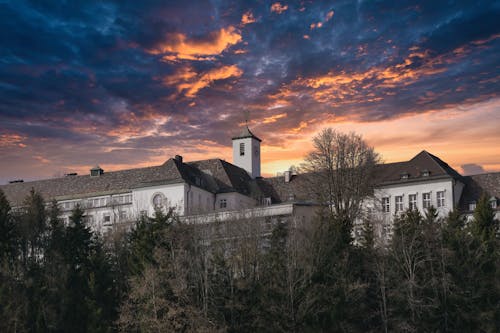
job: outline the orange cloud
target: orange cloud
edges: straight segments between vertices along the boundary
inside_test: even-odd
[[[325,22],[328,22],[334,15],[334,11],[332,10],[328,12],[325,19]]]
[[[311,29],[321,28],[323,25],[325,23],[332,19],[333,15],[334,15],[334,11],[332,10],[326,14],[325,19],[322,23],[322,21],[318,21],[320,22],[310,24],[310,29],[313,30]]]
[[[245,25],[256,22],[255,18],[254,18],[253,14],[250,10],[246,12],[245,12],[242,17],[241,22],[242,25]]]
[[[321,28],[323,24],[322,22],[316,22],[318,23],[313,23],[310,25],[310,29]]]
[[[288,116],[287,115],[286,113],[282,113],[280,114],[274,115],[263,119],[261,122],[264,124],[273,123],[277,121],[277,120]]]
[[[312,150],[311,138],[325,127],[332,127],[341,132],[346,132],[354,131],[362,135],[381,155],[385,162],[392,162],[408,160],[424,149],[434,153],[455,168],[460,171],[460,166],[467,163],[478,163],[488,172],[500,171],[500,156],[494,152],[500,141],[500,133],[497,128],[498,110],[500,106],[500,99],[496,98],[484,102],[468,104],[436,110],[429,110],[389,120],[369,122],[357,122],[350,117],[346,118],[335,117],[327,118],[322,118],[321,123],[308,121],[301,121],[295,128],[285,127],[271,132],[259,131],[262,141],[262,154],[263,162],[262,169],[264,174],[272,175],[279,171],[285,171],[291,164],[299,165],[308,151]],[[272,144],[282,137],[286,137],[285,143],[278,146]]]
[[[158,45],[154,48],[146,51],[156,55],[162,54],[165,61],[187,60],[213,60],[215,56],[220,54],[233,45],[238,44],[242,39],[240,32],[233,26],[230,26],[213,32],[203,39],[190,39],[184,34],[180,33],[168,34],[166,40]]]
[[[214,81],[227,79],[231,77],[240,77],[243,73],[243,71],[235,65],[227,65],[207,71],[201,74],[197,74],[191,67],[181,68],[174,74],[163,78],[163,83],[168,86],[175,85],[179,93],[183,93],[186,97],[193,98],[202,89],[211,85]]]
[[[234,51],[234,54],[244,54],[248,53],[248,51],[243,49],[238,49]]]
[[[27,146],[23,143],[27,138],[27,137],[16,134],[1,134],[0,137],[0,147],[2,147],[17,146],[21,148],[25,148]]]
[[[303,90],[304,87],[312,89],[310,93],[316,101],[323,103],[328,103],[333,106],[338,106],[363,102],[375,102],[384,99],[380,96],[360,95],[359,91],[368,89],[375,86],[379,87],[392,88],[409,85],[415,82],[420,78],[424,76],[430,76],[448,70],[443,65],[444,61],[440,58],[436,58],[430,59],[428,51],[420,52],[414,51],[401,63],[385,67],[381,66],[373,67],[361,72],[335,72],[331,71],[324,75],[306,78],[298,78],[290,84],[281,88],[279,93],[270,97],[274,99],[287,99],[297,96],[298,92]],[[413,65],[416,57],[423,64],[415,68]]]
[[[280,14],[282,13],[288,9],[288,5],[281,5],[281,3],[279,2],[275,2],[277,3],[272,4],[270,10],[271,8],[271,12],[277,12],[275,13]]]

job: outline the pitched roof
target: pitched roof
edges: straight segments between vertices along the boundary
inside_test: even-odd
[[[463,179],[465,185],[460,202],[459,207],[462,211],[469,211],[469,204],[472,202],[477,202],[483,193],[496,198],[500,200],[500,171],[495,173],[479,174],[478,175],[464,176]]]
[[[188,165],[189,165],[212,177],[213,177],[216,192],[229,192],[236,191],[248,195],[251,193],[249,182],[251,181],[250,175],[243,169],[225,161],[220,159],[207,159],[209,160],[204,160],[189,162]]]
[[[294,201],[301,201],[305,202],[316,201],[319,197],[318,189],[314,187],[315,182],[312,181],[312,174],[300,174],[291,176],[290,181],[285,183],[285,176],[280,176],[268,178],[256,178],[254,181],[261,191],[263,197],[271,197],[272,203],[278,203]]]
[[[373,184],[380,186],[427,180],[447,178],[461,179],[463,177],[447,164],[437,157],[424,150],[408,161],[399,162],[375,165],[373,179]],[[259,185],[266,196],[272,198],[273,202],[300,201],[308,201],[313,200],[319,197],[318,189],[314,187],[311,174],[299,174],[291,178],[290,182],[285,182],[284,177],[274,177],[260,180]],[[407,174],[408,178],[401,179],[401,174]],[[429,172],[428,176],[424,176],[424,171]]]
[[[248,127],[249,126],[245,126],[245,127],[239,135],[232,138],[232,140],[238,139],[249,138],[253,138],[261,142],[262,140],[253,134]]]
[[[376,169],[376,183],[380,185],[418,181],[430,179],[450,178],[457,179],[462,179],[461,175],[446,163],[437,157],[424,150],[408,161],[385,164],[380,164]],[[404,173],[408,178],[401,178]]]
[[[202,174],[173,159],[169,159],[163,165],[150,167],[108,172],[103,173],[99,176],[82,175],[78,176],[72,176],[28,182],[15,183],[0,186],[0,188],[6,195],[11,205],[16,206],[22,205],[24,199],[32,188],[43,196],[48,201],[54,199],[60,200],[81,198],[86,197],[128,192],[132,189],[160,184],[184,182],[194,183],[196,177]]]

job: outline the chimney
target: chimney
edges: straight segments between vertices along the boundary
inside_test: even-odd
[[[175,155],[174,159],[179,162],[182,163],[183,163],[183,157],[180,155]]]
[[[100,165],[97,165],[91,169],[90,170],[90,176],[93,177],[102,175],[104,172],[104,170],[103,169],[98,166]]]
[[[285,183],[286,183],[290,182],[291,178],[291,171],[287,170],[289,171],[285,171],[284,173],[284,177]]]

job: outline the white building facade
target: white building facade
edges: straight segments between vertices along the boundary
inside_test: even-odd
[[[13,207],[21,207],[24,199],[32,188],[43,195],[47,201],[56,200],[61,207],[63,218],[67,224],[73,208],[79,204],[85,211],[85,220],[94,230],[105,232],[115,227],[129,226],[141,216],[152,216],[155,210],[173,206],[179,216],[194,223],[207,223],[224,220],[254,217],[270,218],[274,216],[292,216],[302,221],[312,220],[318,208],[314,191],[305,190],[310,187],[308,175],[285,172],[283,177],[261,178],[260,140],[246,126],[241,134],[232,138],[233,163],[218,159],[184,162],[182,157],[177,155],[159,166],[110,172],[106,172],[96,165],[87,175],[69,174],[65,177],[31,182],[17,182],[0,186]],[[498,200],[500,189],[500,173],[463,177],[437,157],[423,150],[409,161],[380,165],[375,175],[376,184],[372,198],[365,199],[365,208],[383,225],[378,234],[383,237],[390,233],[393,217],[408,209],[418,209],[423,215],[428,207],[435,207],[441,217],[445,217],[450,211],[459,207],[466,215],[470,215],[481,193],[488,193],[499,218]]]

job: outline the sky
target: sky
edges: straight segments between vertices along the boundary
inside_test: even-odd
[[[500,1],[247,1],[135,1],[33,1],[0,1],[0,184],[16,179],[30,180],[55,177],[71,172],[85,174],[97,163],[106,171],[161,164],[178,153],[188,161],[217,157],[232,161],[231,138],[240,133],[247,117],[250,129],[262,140],[262,167],[264,175],[273,175],[301,162],[311,147],[311,138],[325,127],[360,134],[388,162],[407,160],[424,149],[440,157],[463,174],[500,171]]]

